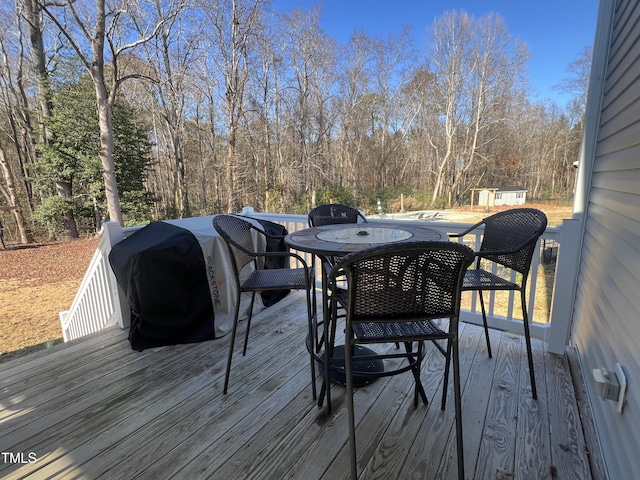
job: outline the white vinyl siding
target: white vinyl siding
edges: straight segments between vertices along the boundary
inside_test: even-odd
[[[586,198],[585,225],[573,318],[572,339],[579,353],[608,473],[611,479],[636,478],[640,468],[640,422],[637,417],[640,408],[640,288],[640,0],[602,0],[602,6],[615,6],[612,31],[599,31],[596,40],[610,42],[604,84],[591,181]],[[629,380],[628,401],[622,414],[617,413],[616,402],[603,400],[592,392],[591,371],[602,366],[613,370],[617,361],[623,366]],[[598,95],[590,95],[589,101],[599,101]]]

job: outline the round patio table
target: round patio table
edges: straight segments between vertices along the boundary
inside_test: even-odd
[[[309,228],[290,233],[285,238],[285,243],[293,249],[314,254],[322,257],[341,256],[382,244],[406,241],[443,241],[448,240],[448,236],[434,228],[421,225],[416,222],[416,224],[374,223],[348,224],[335,224]]]
[[[416,224],[382,223],[336,224],[309,228],[290,233],[285,238],[285,243],[292,249],[313,254],[321,258],[321,264],[332,263],[331,258],[339,257],[365,249],[383,244],[402,242],[429,241],[447,241],[449,236],[434,228]],[[356,360],[353,365],[354,385],[361,386],[371,382],[376,378],[374,373],[384,373],[384,366],[381,360],[374,361]],[[335,356],[332,362],[331,379],[333,383],[345,384],[346,380],[344,373],[344,345],[335,345],[334,350]],[[327,308],[326,270],[322,267],[323,297],[323,322],[326,326],[329,318]],[[314,355],[323,372],[325,353],[315,352],[313,336],[307,343],[307,348],[314,350]],[[373,351],[358,344],[354,352],[354,357],[370,355]],[[365,373],[368,375],[358,375],[358,372]]]

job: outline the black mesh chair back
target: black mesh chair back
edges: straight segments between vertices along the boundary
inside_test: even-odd
[[[345,352],[353,352],[355,344],[404,343],[404,352],[392,347],[384,353],[358,358],[358,360],[407,359],[397,369],[372,374],[386,376],[411,371],[415,380],[414,406],[418,406],[418,396],[426,405],[428,401],[420,379],[421,363],[425,355],[424,341],[446,340],[447,348],[440,350],[446,355],[445,374],[441,409],[445,408],[450,360],[453,360],[458,463],[459,478],[464,478],[461,412],[461,399],[458,344],[458,326],[462,285],[465,272],[474,259],[474,252],[463,244],[448,242],[405,242],[373,248],[342,257],[329,273],[329,283],[344,274],[347,280],[346,300],[342,300],[346,309]],[[352,477],[357,479],[354,406],[353,401],[353,360],[350,354],[344,353],[349,419]],[[327,391],[328,408],[330,408],[329,378],[334,349],[337,300],[332,301],[333,322],[325,368],[325,387]],[[442,330],[432,319],[449,319],[447,330]]]
[[[235,313],[226,371],[223,393],[227,394],[232,359],[239,318],[240,298],[243,292],[251,292],[251,300],[248,312],[248,318],[243,351],[243,355],[246,355],[254,301],[256,292],[279,290],[306,290],[308,325],[310,331],[315,320],[316,310],[315,295],[313,291],[315,287],[315,274],[302,257],[290,252],[276,252],[258,251],[254,245],[253,235],[261,235],[266,239],[273,236],[267,234],[261,229],[241,217],[232,215],[216,215],[213,219],[213,226],[226,243],[233,264],[237,295],[235,301]],[[258,259],[269,257],[284,257],[289,265],[289,259],[296,259],[302,267],[296,268],[277,268],[261,269]],[[316,399],[315,368],[312,351],[310,354],[313,398]],[[241,280],[241,272],[253,262],[253,271],[244,273]]]
[[[308,217],[309,225],[312,227],[334,224],[343,224],[358,223],[358,221],[365,223],[367,222],[366,218],[355,208],[341,204],[323,204],[312,209],[309,213]]]
[[[467,251],[447,242],[437,242],[433,244],[419,244],[400,247],[387,247],[365,252],[339,263],[348,280],[347,312],[352,325],[391,320],[395,323],[406,319],[410,320],[449,317],[458,315],[461,287],[459,269]]]
[[[231,215],[218,215],[213,218],[213,225],[216,230],[228,245],[234,268],[234,272],[236,276],[249,264],[255,260],[258,254],[255,250],[254,241],[251,234],[251,230],[257,230],[252,224],[238,217]]]
[[[461,237],[483,225],[484,229],[480,250],[476,252],[476,267],[467,271],[463,286],[464,291],[478,291],[489,358],[492,356],[483,292],[504,290],[519,291],[522,308],[523,324],[525,336],[533,399],[537,399],[537,393],[526,303],[526,287],[533,257],[540,237],[545,231],[547,224],[547,217],[542,211],[530,208],[515,208],[491,215],[459,234],[451,235],[453,237]],[[483,265],[483,261],[489,261],[517,272],[515,280],[507,279],[507,272],[493,273],[491,266]]]
[[[539,210],[528,208],[518,208],[497,213],[484,219],[479,225],[484,224],[484,231],[480,251],[482,257],[523,274],[527,274],[530,268],[532,257],[536,247],[538,238],[544,233],[547,225],[547,219],[545,214]]]

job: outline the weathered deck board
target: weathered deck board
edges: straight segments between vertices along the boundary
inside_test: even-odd
[[[550,470],[550,440],[547,428],[548,422],[548,397],[545,376],[537,372],[545,372],[547,368],[541,342],[535,342],[531,345],[534,352],[534,368],[536,372],[536,382],[538,401],[532,399],[529,372],[526,363],[526,350],[523,349],[522,366],[520,370],[520,381],[521,385],[519,397],[519,405],[517,421],[517,435],[514,470],[514,478],[552,478]]]
[[[548,365],[547,386],[549,397],[549,416],[551,457],[554,468],[560,471],[569,471],[578,478],[585,478],[591,474],[583,432],[572,383],[567,359],[561,356],[551,354],[547,355]]]
[[[592,415],[591,406],[589,402],[586,386],[582,380],[582,374],[580,370],[580,361],[578,357],[578,352],[574,349],[569,348],[566,352],[571,374],[573,380],[574,392],[576,396],[582,429],[584,434],[591,473],[594,480],[606,480],[607,476],[603,459],[600,453],[600,449],[597,438],[597,433]]]
[[[345,387],[332,387],[333,414],[317,407],[311,396],[309,357],[305,349],[304,301],[295,293],[255,317],[247,355],[242,357],[238,340],[228,395],[221,394],[229,337],[197,344],[169,346],[138,352],[131,350],[125,330],[111,329],[87,339],[0,365],[0,451],[37,455],[34,463],[4,463],[0,459],[0,478],[151,479],[155,478],[345,479],[349,476],[349,454]],[[534,341],[534,355],[539,399],[532,400],[523,338],[512,333],[491,331],[494,359],[488,358],[482,329],[461,324],[461,374],[466,478],[549,478],[552,465],[560,478],[592,478],[567,359],[546,353],[542,342]],[[430,404],[413,407],[413,381],[410,373],[383,379],[356,390],[358,468],[362,479],[457,478],[453,388],[450,380],[445,411],[440,409],[444,357],[430,345],[422,376]]]

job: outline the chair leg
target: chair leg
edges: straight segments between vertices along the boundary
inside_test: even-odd
[[[463,432],[462,428],[461,397],[460,372],[459,357],[459,347],[457,333],[456,336],[452,341],[453,345],[453,362],[454,390],[455,416],[456,426],[457,448],[458,480],[465,480],[464,465]]]
[[[352,358],[351,353],[352,349],[351,334],[350,332],[346,332],[345,337],[345,363],[346,389],[348,413],[349,431],[350,465],[351,463],[351,476],[352,480],[357,480],[357,458],[356,449],[355,426],[355,418],[353,392]]]
[[[328,295],[327,277],[325,267],[325,260],[321,259],[320,268],[321,266],[322,300],[322,332],[320,335],[316,325],[315,334],[318,337],[317,342],[311,346],[315,349],[313,353],[320,353],[323,343],[325,347],[325,371],[323,374],[323,380],[320,393],[318,399],[318,407],[321,408],[323,404],[328,385],[327,378],[328,373],[327,365],[329,354],[328,348],[329,340],[327,329],[329,324],[328,321],[330,317],[329,310],[331,308]]]
[[[322,385],[318,400],[318,407],[320,408],[323,406],[325,395],[327,395],[327,413],[331,414],[330,404],[330,400],[327,392],[330,387],[328,380],[329,370],[330,346],[329,348],[330,342],[329,332],[327,332],[328,325],[328,314],[326,308],[326,304],[323,299],[324,306],[323,311],[323,331],[322,335],[324,339],[324,368]],[[320,351],[315,352],[320,354]]]
[[[318,396],[318,400],[317,402],[318,408],[322,408],[327,389],[327,385],[325,373],[323,373],[323,380],[321,384],[321,388]],[[326,412],[330,414],[330,411]],[[326,354],[325,357],[326,359]]]
[[[246,354],[247,347],[250,330],[252,315],[254,303],[256,292],[252,292],[252,293],[247,323],[247,327],[245,337],[243,352],[243,356],[247,355]],[[238,301],[238,305],[240,301],[240,299],[239,298]],[[239,304],[238,307],[239,309]]]
[[[232,358],[237,330],[239,314],[240,302],[240,295],[238,295],[235,310],[234,321],[230,343],[227,363],[226,368],[225,378],[223,390],[223,394],[227,393],[230,374]]]
[[[323,379],[320,392],[318,396],[318,400],[317,402],[318,408],[322,408],[324,401],[326,395],[327,398],[327,414],[331,414],[331,404],[329,394],[330,385],[328,379],[329,371],[329,367],[328,363],[330,356],[328,342],[326,342],[325,352],[324,357],[324,371],[322,375]]]
[[[330,302],[328,291],[328,285],[327,272],[325,266],[327,260],[321,260],[321,267],[322,297],[323,321],[323,332],[325,331],[325,327],[328,323],[329,312],[331,307]],[[316,354],[320,352],[324,343],[327,339],[325,334],[321,335],[317,335],[318,330],[316,328],[316,335],[320,338],[317,338],[317,342],[315,346],[316,350]]]
[[[312,300],[311,288],[306,289],[307,301],[308,325],[309,330],[309,334],[312,338],[310,339],[311,347],[309,348],[312,386],[312,397],[314,401],[317,399],[316,382],[314,346],[315,340],[313,332],[314,325],[313,325],[315,316],[318,312],[315,308],[315,292]]]
[[[525,336],[530,377],[532,391],[532,395],[533,399],[537,399],[537,393],[533,360],[529,325],[528,316],[526,309],[526,303],[524,287],[521,291],[521,298],[523,314],[523,319]]]
[[[313,284],[311,287],[312,309],[313,317],[314,339],[317,343],[318,339],[318,306],[316,289],[315,280],[315,272],[313,279]],[[314,343],[312,346],[314,352],[317,353],[317,348]]]
[[[428,406],[428,399],[420,378],[421,372],[421,363],[424,345],[424,341],[418,341],[418,349],[414,367],[411,370],[414,377],[415,384],[414,395],[414,407],[417,407],[419,398],[421,398],[424,404]],[[412,342],[405,342],[405,350],[407,354],[413,354]],[[414,363],[414,356],[409,356],[407,361]]]
[[[334,297],[331,301],[331,311],[325,327],[328,331],[325,335],[325,372],[323,386],[323,390],[326,394],[327,406],[327,414],[331,414],[332,410],[331,399],[331,381],[330,377],[331,373],[331,361],[333,358],[336,334],[337,314],[337,301]],[[347,355],[346,346],[345,346],[345,359]],[[319,402],[320,407],[322,404],[322,397]]]
[[[446,406],[447,393],[448,389],[449,374],[451,361],[452,347],[452,341],[450,337],[447,341],[447,347],[445,355],[446,358],[445,363],[445,370],[443,382],[443,393],[441,403],[441,410],[445,410]]]
[[[485,306],[483,298],[483,290],[478,290],[480,301],[483,321],[485,333],[485,335],[489,358],[492,358],[492,354],[489,335]]]

